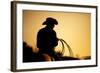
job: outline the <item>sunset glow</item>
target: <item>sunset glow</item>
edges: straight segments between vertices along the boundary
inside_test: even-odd
[[[42,28],[46,26],[41,24],[45,21],[45,20],[47,17],[51,17],[55,18],[58,22],[58,25],[55,25],[54,31],[55,30],[57,34],[58,39],[59,38],[61,38],[65,40],[70,46],[71,47],[75,57],[91,56],[91,49],[90,45],[91,46],[90,42],[91,38],[90,39],[91,35],[91,31],[90,33],[91,29],[89,28],[91,28],[90,24],[91,20],[90,22],[91,14],[89,13],[84,13],[68,12],[58,12],[42,11],[27,10],[23,10],[23,41],[27,42],[28,44],[28,45],[32,46],[34,52],[35,50],[36,52],[36,42],[37,32]],[[59,51],[62,47],[61,48],[61,44],[59,41],[59,45],[55,49]],[[68,55],[68,51],[67,46],[64,54],[65,56]]]

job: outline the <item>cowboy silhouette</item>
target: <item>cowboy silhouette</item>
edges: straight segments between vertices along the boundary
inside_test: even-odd
[[[59,60],[59,58],[56,54],[54,50],[54,49],[58,44],[58,39],[56,33],[53,29],[55,26],[55,25],[59,25],[58,24],[57,20],[51,17],[47,17],[49,18],[46,18],[46,22],[45,20],[42,25],[46,25],[44,28],[40,29],[37,35],[37,48],[39,48],[39,53],[42,54],[47,54],[52,57],[56,60]]]

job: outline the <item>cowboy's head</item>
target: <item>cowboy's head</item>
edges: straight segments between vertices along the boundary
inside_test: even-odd
[[[58,25],[58,21],[55,19],[51,17],[46,18],[46,21],[43,22],[43,25],[46,25],[52,28],[54,28],[54,25]]]

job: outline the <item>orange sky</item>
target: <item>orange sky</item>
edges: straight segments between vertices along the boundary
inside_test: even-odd
[[[71,47],[73,51],[75,58],[76,56],[76,55],[80,57],[85,56],[89,56],[91,55],[90,50],[91,52],[90,47],[91,49],[90,44],[91,41],[89,40],[91,39],[90,36],[91,38],[90,34],[91,36],[90,32],[91,34],[90,29],[91,31],[90,26],[91,28],[90,24],[91,24],[90,22],[91,14],[87,13],[83,13],[67,12],[57,12],[43,11],[39,11],[27,10],[23,10],[23,40],[27,42],[28,44],[34,48],[36,48],[36,39],[37,33],[39,30],[40,29],[44,27],[45,26],[41,24],[45,21],[45,19],[48,17],[52,17],[56,19],[57,19],[58,23],[57,27],[56,25],[54,29],[56,31],[58,39],[59,38],[61,38],[65,40]],[[60,45],[55,48],[58,50],[61,48],[61,43],[58,44]],[[66,47],[66,51],[64,55],[67,55],[67,51],[68,51]]]

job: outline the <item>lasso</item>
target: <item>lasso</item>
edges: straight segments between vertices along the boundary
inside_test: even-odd
[[[59,39],[59,40],[62,44],[62,54],[64,54],[65,50],[65,48],[64,43],[66,45],[69,51],[70,57],[71,57],[75,56],[73,54],[73,52],[71,48],[67,42],[62,39]]]

